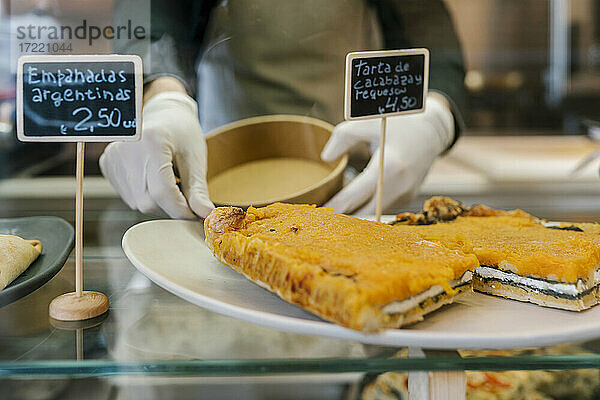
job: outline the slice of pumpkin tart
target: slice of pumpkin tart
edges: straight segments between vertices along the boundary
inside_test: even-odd
[[[481,205],[468,208],[452,199],[436,197],[425,202],[423,213],[398,215],[393,225],[401,231],[420,235],[423,239],[435,242],[448,248],[475,255],[481,265],[474,270],[473,287],[476,291],[549,307],[575,311],[580,311],[591,307],[600,301],[600,234],[596,224],[549,224],[520,210],[505,211],[497,210]]]
[[[302,205],[276,203],[262,208],[249,208],[246,212],[239,208],[223,207],[213,210],[204,223],[207,246],[218,259],[259,285],[275,293],[288,302],[298,305],[323,318],[349,328],[364,331],[376,331],[387,328],[396,328],[422,320],[424,315],[452,301],[457,294],[470,289],[471,270],[479,265],[474,255],[465,255],[459,250],[452,250],[424,239],[416,234],[399,230],[389,225],[334,213],[331,209]]]

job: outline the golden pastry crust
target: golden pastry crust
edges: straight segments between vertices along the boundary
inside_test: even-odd
[[[515,272],[521,275],[567,282],[575,282],[579,279],[587,279],[600,263],[600,236],[575,231],[550,229],[528,218],[501,216],[495,217],[459,217],[453,222],[424,226],[414,226],[398,225],[397,229],[421,235],[423,239],[432,241],[449,248],[476,255],[481,264]]]
[[[448,248],[475,255],[482,267],[475,269],[473,280],[473,288],[477,291],[522,301],[526,301],[544,306],[579,311],[597,304],[600,297],[598,286],[594,286],[596,270],[600,264],[600,238],[598,224],[584,223],[577,224],[565,223],[549,226],[543,221],[521,210],[503,211],[480,205],[469,208],[463,206],[463,212],[451,221],[443,221],[440,217],[427,226],[407,225],[411,218],[403,214],[397,216],[396,228],[402,231],[419,234],[423,239],[432,241]],[[569,298],[549,290],[545,292],[534,287],[527,287],[525,283],[505,282],[499,279],[482,278],[483,266],[490,266],[501,271],[514,273],[519,277],[532,278],[538,282],[549,281],[573,285],[584,283],[584,287],[592,286],[596,289],[581,292],[577,297]],[[427,215],[438,215],[431,208],[446,210],[446,203],[454,205],[458,202],[445,198],[437,198],[426,203]]]
[[[434,196],[424,202],[423,212],[419,213],[412,213],[406,212],[397,215],[395,220],[390,225],[429,225],[441,222],[452,221],[462,216],[483,217],[503,216],[514,217],[529,219],[533,221],[539,221],[537,218],[519,209],[506,211],[493,209],[485,205],[478,204],[471,207],[467,207],[462,203],[448,197],[440,196]]]
[[[425,240],[429,240],[449,248],[476,255],[481,265],[493,266],[525,276],[569,282],[575,282],[579,279],[587,279],[600,263],[600,235],[591,232],[567,230],[550,229],[543,225],[542,221],[520,210],[504,211],[490,209],[484,206],[476,206],[450,222],[441,222],[425,226],[395,225],[400,230],[421,235]]]
[[[0,235],[0,291],[7,286],[27,269],[38,257],[42,251],[42,243],[38,240],[26,240],[20,237],[11,235]]]
[[[330,209],[311,206],[276,203],[262,208],[249,208],[247,212],[229,207],[214,209],[204,222],[207,246],[219,260],[260,285],[276,293],[285,300],[301,306],[323,318],[353,329],[368,331],[399,327],[408,322],[413,322],[422,318],[422,313],[437,308],[428,304],[415,314],[415,309],[405,313],[386,313],[382,311],[387,304],[408,299],[438,285],[444,288],[448,296],[440,296],[439,305],[449,301],[455,293],[449,282],[460,278],[467,271],[478,265],[476,258],[423,240],[417,235],[401,232],[388,225],[333,213]]]
[[[462,203],[447,197],[435,196],[424,202],[424,206],[423,207],[424,213],[435,220],[443,221],[452,220],[469,209],[462,204]]]

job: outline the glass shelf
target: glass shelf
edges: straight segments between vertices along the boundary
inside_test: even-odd
[[[392,371],[444,371],[461,370],[484,371],[523,370],[549,370],[596,369],[600,368],[600,355],[579,354],[573,355],[494,357],[471,357],[451,359],[440,357],[423,359],[379,358],[272,359],[196,360],[161,360],[138,362],[121,362],[110,360],[69,360],[0,362],[0,377],[30,377],[34,376],[49,377],[102,377],[120,375],[177,376],[245,376],[291,374],[349,373],[353,372],[368,373],[380,373]]]
[[[110,297],[111,307],[107,315],[87,328],[76,329],[48,320],[47,305],[57,295],[73,289],[74,260],[71,256],[62,271],[47,284],[28,296],[0,309],[0,378],[12,379],[81,378],[116,376],[147,376],[182,377],[253,376],[370,373],[377,374],[388,371],[438,371],[461,370],[479,371],[600,369],[600,341],[517,351],[460,352],[461,358],[450,352],[434,354],[425,358],[407,358],[401,349],[360,344],[355,342],[281,332],[213,313],[191,304],[156,286],[136,271],[121,250],[120,239],[127,228],[147,218],[125,209],[124,205],[113,200],[90,202],[85,214],[84,288],[102,291]],[[46,210],[36,210],[19,203],[33,215],[54,214]],[[10,208],[4,208],[6,216],[13,216]]]

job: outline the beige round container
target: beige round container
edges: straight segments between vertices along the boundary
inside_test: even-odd
[[[230,205],[246,208],[251,205],[257,207],[276,202],[303,203],[322,205],[341,189],[344,169],[347,163],[347,155],[328,163],[321,160],[320,155],[333,130],[333,125],[317,119],[303,116],[287,115],[270,115],[250,118],[234,122],[212,131],[207,137],[208,170],[207,179],[211,199],[217,206]]]

